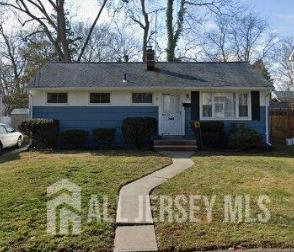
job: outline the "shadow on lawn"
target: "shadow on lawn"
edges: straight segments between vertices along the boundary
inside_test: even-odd
[[[161,155],[151,150],[124,150],[126,149],[120,150],[99,149],[95,150],[91,149],[69,150],[67,150],[63,149],[64,150],[45,150],[41,151],[42,153],[47,154],[71,155],[80,154],[86,154],[88,153],[94,156],[116,156],[123,157],[121,156],[130,157],[144,157],[155,156],[159,156]]]
[[[237,151],[226,149],[207,149],[196,152],[194,156],[202,157],[201,156],[205,157],[222,155],[223,156],[246,156],[251,157],[255,156],[264,157],[277,157],[294,158],[294,146],[274,146],[270,149],[266,150],[255,150],[241,151]]]

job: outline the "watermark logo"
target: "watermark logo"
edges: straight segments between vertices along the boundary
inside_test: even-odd
[[[81,232],[81,215],[80,217],[81,209],[81,190],[79,186],[73,183],[66,179],[62,179],[47,188],[47,196],[49,199],[47,203],[47,233],[53,235],[79,235]]]
[[[271,215],[269,210],[270,198],[266,195],[256,195],[252,196],[248,194],[240,195],[224,195],[220,196],[214,195],[176,195],[172,197],[166,195],[152,196],[148,194],[138,195],[128,194],[125,199],[120,196],[118,201],[117,218],[118,222],[133,223],[159,222],[194,223],[200,223],[211,224],[214,220],[226,223],[238,223],[242,222],[249,223],[266,223],[270,221]],[[47,188],[47,195],[48,199],[47,208],[47,232],[51,235],[79,235],[81,232],[81,215],[84,214],[85,225],[100,223],[114,223],[113,213],[110,210],[111,205],[106,195],[92,195],[88,200],[88,209],[81,210],[81,188],[77,185],[68,180],[64,179],[53,184]],[[152,211],[158,214],[152,215]],[[219,215],[223,211],[223,216]]]

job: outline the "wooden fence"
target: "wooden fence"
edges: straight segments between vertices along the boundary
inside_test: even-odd
[[[272,110],[271,113],[271,139],[273,143],[277,142],[281,143],[285,143],[286,142],[286,138],[294,138],[294,110],[290,109],[285,109],[287,110]]]

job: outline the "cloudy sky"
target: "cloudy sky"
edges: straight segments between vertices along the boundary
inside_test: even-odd
[[[294,0],[241,0],[242,2],[254,7],[252,9],[259,13],[266,18],[267,18],[272,27],[279,33],[284,36],[290,36],[290,35],[294,36]]]
[[[245,4],[252,6],[252,9],[267,19],[273,29],[277,32],[283,36],[294,36],[294,0],[240,0]],[[78,16],[76,18],[80,20],[86,17],[90,19],[94,19],[97,12],[97,0],[71,0],[71,8],[76,12]]]

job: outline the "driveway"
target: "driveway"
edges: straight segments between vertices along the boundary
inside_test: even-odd
[[[27,150],[29,148],[30,144],[31,143],[24,143],[21,148],[10,148],[2,150],[2,152],[0,152],[0,162],[4,162],[13,159],[18,156],[18,154],[22,152]]]

